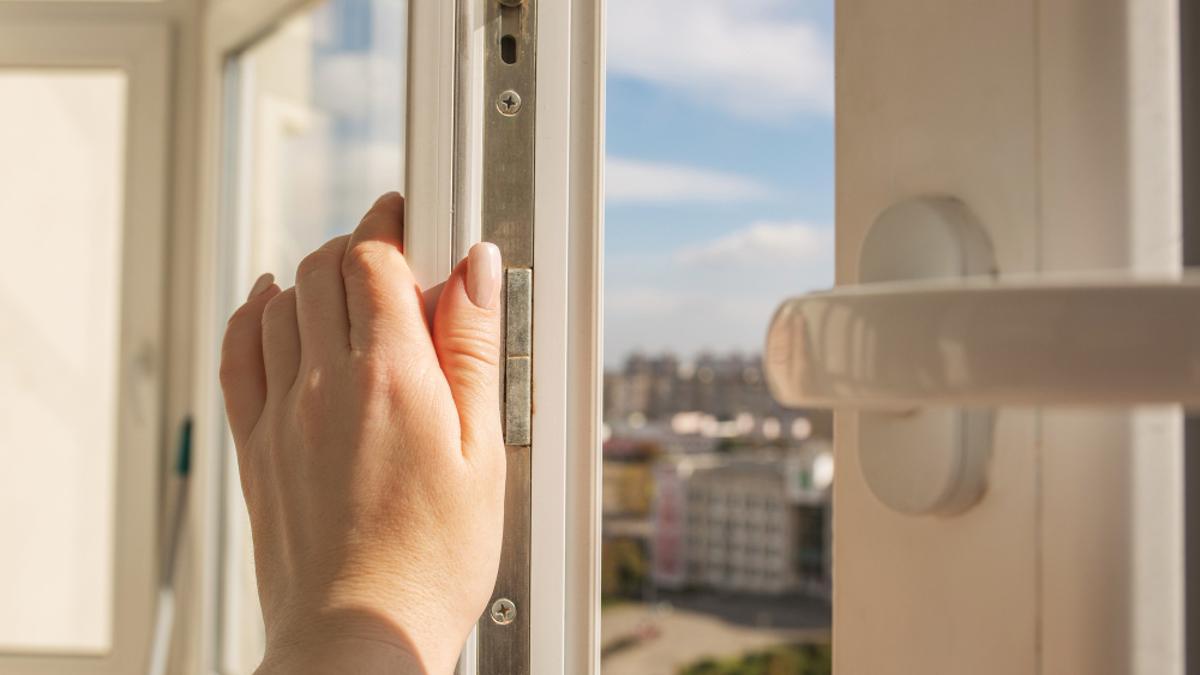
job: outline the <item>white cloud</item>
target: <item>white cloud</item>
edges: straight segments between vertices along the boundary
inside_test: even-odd
[[[831,228],[799,222],[757,222],[710,240],[683,247],[673,253],[650,251],[609,255],[605,264],[605,362],[617,363],[632,350],[669,350],[688,356],[704,350],[753,352],[759,350],[774,308],[786,297],[833,285],[834,246]]]
[[[685,356],[692,356],[703,351],[752,353],[760,350],[770,318],[778,302],[777,298],[766,292],[760,295],[731,294],[721,295],[698,290],[669,292],[653,287],[637,287],[607,293],[605,305],[605,361],[609,364],[618,364],[632,351],[656,352],[669,351]]]
[[[720,202],[736,201],[764,197],[769,193],[766,187],[751,179],[735,174],[675,164],[649,162],[631,159],[610,157],[606,161],[606,198],[613,202],[666,202],[689,201]]]
[[[829,37],[811,23],[778,12],[777,2],[762,0],[614,0],[609,4],[608,65],[610,72],[685,91],[701,102],[750,118],[777,118],[802,112],[831,113],[833,108],[833,56]]]
[[[758,222],[713,240],[682,248],[675,255],[676,261],[686,265],[714,265],[742,267],[768,265],[809,264],[821,261],[829,261],[832,257],[832,236],[829,229],[800,222]]]

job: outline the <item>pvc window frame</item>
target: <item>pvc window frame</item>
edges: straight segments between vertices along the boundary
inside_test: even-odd
[[[0,654],[0,675],[21,674],[115,675],[139,671],[148,652],[158,574],[159,453],[163,436],[166,336],[163,329],[168,223],[169,35],[165,23],[143,19],[167,15],[172,7],[115,7],[105,3],[86,8],[70,2],[54,7],[30,7],[41,3],[0,4],[0,68],[111,69],[123,71],[127,79],[126,92],[122,260],[138,259],[139,265],[123,265],[120,286],[120,330],[118,364],[118,416],[114,497],[114,551],[111,649],[100,655],[59,652]]]
[[[531,674],[599,673],[600,427],[602,339],[604,0],[537,3],[538,46],[535,148],[533,381],[531,550],[530,643]],[[480,112],[491,102],[481,100],[485,4],[493,0],[411,0],[410,20],[407,241],[408,255],[421,281],[440,279],[479,237]],[[473,648],[468,641],[459,675],[474,675]],[[436,105],[412,104],[436,100]]]

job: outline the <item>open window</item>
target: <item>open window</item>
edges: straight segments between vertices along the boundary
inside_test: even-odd
[[[408,193],[406,251],[422,283],[436,283],[489,227],[484,154],[499,147],[485,125],[497,114],[521,127],[507,141],[526,147],[525,196],[513,202],[538,223],[521,252],[505,251],[535,273],[528,298],[532,310],[528,424],[524,475],[514,478],[512,557],[507,574],[520,588],[516,622],[481,624],[497,632],[466,644],[461,672],[589,672],[595,657],[598,445],[601,98],[600,3],[409,0],[188,0],[0,2],[0,142],[0,214],[6,238],[0,304],[18,329],[0,331],[0,453],[8,470],[0,481],[0,534],[19,545],[0,564],[0,673],[144,673],[153,649],[168,650],[167,673],[251,673],[263,645],[245,518],[216,379],[219,335],[255,269],[270,269],[285,284],[302,253],[355,224],[364,206],[387,189]],[[485,68],[518,68],[527,79],[521,113],[485,86]],[[168,543],[179,537],[172,622],[161,623],[163,605],[155,599]],[[187,492],[172,473],[179,428],[192,419],[194,458]],[[185,517],[175,522],[172,506],[186,495]]]
[[[122,675],[144,672],[153,642],[156,588],[180,485],[169,476],[178,428],[193,418],[195,458],[179,561],[168,673],[238,675],[252,670],[263,647],[245,521],[217,384],[218,341],[226,318],[260,268],[286,281],[304,251],[351,226],[367,202],[386,189],[407,193],[406,252],[423,284],[437,283],[477,239],[498,240],[509,263],[506,370],[504,414],[511,461],[504,561],[496,593],[462,656],[460,675],[598,675],[602,670],[601,302],[604,0],[0,0],[0,531],[0,675]],[[960,2],[956,0],[840,0],[826,21],[836,40],[836,190],[834,291],[788,306],[777,363],[821,349],[823,370],[796,368],[774,392],[796,405],[832,408],[833,516],[814,508],[832,478],[825,448],[774,474],[694,462],[648,468],[616,458],[605,477],[615,486],[655,484],[653,562],[657,584],[742,584],[766,591],[798,580],[773,574],[781,560],[814,579],[833,571],[834,667],[844,673],[1184,673],[1194,577],[1183,509],[1198,492],[1182,451],[1196,441],[1176,402],[1194,400],[1195,369],[1167,367],[1136,387],[1051,386],[1089,350],[1075,349],[988,372],[1029,378],[1019,393],[963,378],[1002,350],[977,349],[995,335],[1050,355],[1063,338],[1148,340],[1082,371],[1153,362],[1160,345],[1192,350],[1193,305],[1156,310],[1163,293],[1194,300],[1194,195],[1184,181],[1194,168],[1195,9],[1178,0]],[[730,70],[736,52],[770,54],[779,33],[746,30],[746,12],[793,10],[781,2],[628,0],[612,63],[627,72],[661,36],[644,20],[653,12],[737,40],[704,39],[693,53],[726,78],[717,86],[678,59],[652,75],[685,85],[699,105],[764,113],[745,93],[755,71]],[[1143,318],[1055,324],[1034,316],[1039,308],[1097,289],[1073,276],[1046,295],[1051,276],[1088,271],[1114,291],[1144,293]],[[944,301],[901,313],[910,320],[872,325],[863,304],[895,299],[969,297],[951,333],[934,331]],[[661,380],[709,392],[722,377],[771,378],[772,369],[702,363]],[[819,435],[822,418],[782,411],[748,421],[755,433],[775,438]],[[993,325],[981,322],[1012,287],[954,278],[972,270],[1030,287]],[[631,195],[645,195],[649,157],[615,166]],[[710,419],[677,409],[679,428],[739,429],[738,414]],[[1153,400],[1156,406],[1062,409],[1055,402],[1095,403],[1105,393],[1109,404]],[[742,551],[711,544],[732,529],[753,528]],[[716,116],[689,116],[703,154]],[[748,239],[777,254],[780,228],[766,226]],[[688,172],[674,177],[689,189],[730,189]],[[729,255],[744,238],[691,254],[694,261]],[[654,364],[638,363],[628,382],[655,383]],[[772,549],[771,532],[788,531],[795,556]],[[770,565],[735,565],[728,558],[758,551]],[[917,334],[913,359],[885,351]],[[728,283],[751,283],[758,258]],[[824,303],[829,324],[811,320],[812,302]],[[773,94],[790,106],[798,90],[775,87]],[[775,519],[781,499],[798,507]],[[665,40],[661,54],[689,46]]]
[[[513,603],[515,620],[494,621],[487,612],[462,654],[461,673],[587,672],[595,658],[595,558],[599,389],[598,362],[600,91],[599,3],[402,0],[327,0],[307,3],[217,3],[207,12],[206,79],[220,97],[207,130],[213,140],[207,196],[219,224],[206,243],[207,280],[200,293],[214,293],[198,318],[210,339],[217,340],[226,315],[241,302],[254,270],[272,270],[283,285],[305,252],[354,226],[364,206],[383,191],[400,190],[406,194],[406,255],[423,285],[437,283],[481,236],[498,241],[508,264],[509,289],[527,279],[531,348],[506,360],[510,383],[525,364],[525,437],[511,436],[505,558],[495,600]],[[263,648],[246,521],[213,369],[204,365],[198,391],[208,411],[201,447],[210,449],[206,470],[213,481],[205,504],[206,594],[216,599],[206,614],[214,629],[202,632],[204,666],[230,675],[253,671]],[[512,398],[510,432],[522,424],[517,393]],[[524,221],[522,239],[497,240],[518,221]]]
[[[604,424],[601,570],[602,674],[735,672],[828,673],[832,588],[832,414],[827,410],[787,408],[773,400],[762,369],[763,331],[780,301],[798,292],[831,287],[834,280],[834,5],[832,1],[777,3],[632,1],[610,1],[608,23]]]

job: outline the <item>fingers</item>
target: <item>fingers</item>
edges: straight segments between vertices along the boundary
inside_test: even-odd
[[[222,346],[220,377],[229,423],[237,445],[242,446],[260,417],[266,398],[267,386],[262,347],[262,319],[267,302],[280,292],[271,274],[263,274],[255,283],[246,302],[233,315],[228,322]]]
[[[438,358],[456,404],[462,425],[464,453],[502,448],[499,405],[500,307],[499,299],[502,269],[499,250],[489,242],[474,245],[467,258],[454,271],[442,290],[434,319],[433,336]]]
[[[351,236],[351,246],[366,241],[375,241],[392,246],[399,252],[403,252],[404,218],[404,199],[398,192],[389,192],[379,197],[363,218]]]
[[[350,236],[342,236],[333,239],[303,259],[297,268],[295,289],[298,326],[304,357],[322,362],[338,357],[349,352],[349,323],[346,304],[346,291],[342,276],[342,266]]]
[[[380,349],[399,357],[433,358],[433,351],[423,313],[421,292],[402,253],[403,223],[403,199],[395,192],[381,197],[364,217],[350,239],[342,266],[350,328],[349,339],[351,349],[359,352]]]
[[[261,322],[263,360],[266,378],[268,400],[280,400],[289,392],[296,379],[302,352],[297,320],[297,293],[294,287],[278,293],[267,303]]]
[[[427,325],[431,328],[434,324],[434,319],[438,302],[446,283],[444,281],[424,291],[422,295],[423,309]]]

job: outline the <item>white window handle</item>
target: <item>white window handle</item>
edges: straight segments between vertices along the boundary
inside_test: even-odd
[[[930,405],[992,406],[1015,405],[1178,403],[1200,406],[1200,284],[1193,280],[1153,282],[1007,282],[983,280],[867,284],[791,299],[779,307],[769,331],[764,355],[768,382],[775,397],[783,404],[799,407],[910,409]]]
[[[859,255],[858,276],[864,283],[787,300],[778,310],[769,328],[764,355],[765,374],[773,395],[785,406],[858,410],[857,444],[863,477],[879,499],[894,510],[912,514],[954,514],[969,508],[984,493],[995,406],[1096,405],[1171,403],[1200,406],[1200,280],[1006,280],[997,275],[987,232],[956,199],[926,197],[903,202],[884,211],[869,231]]]

